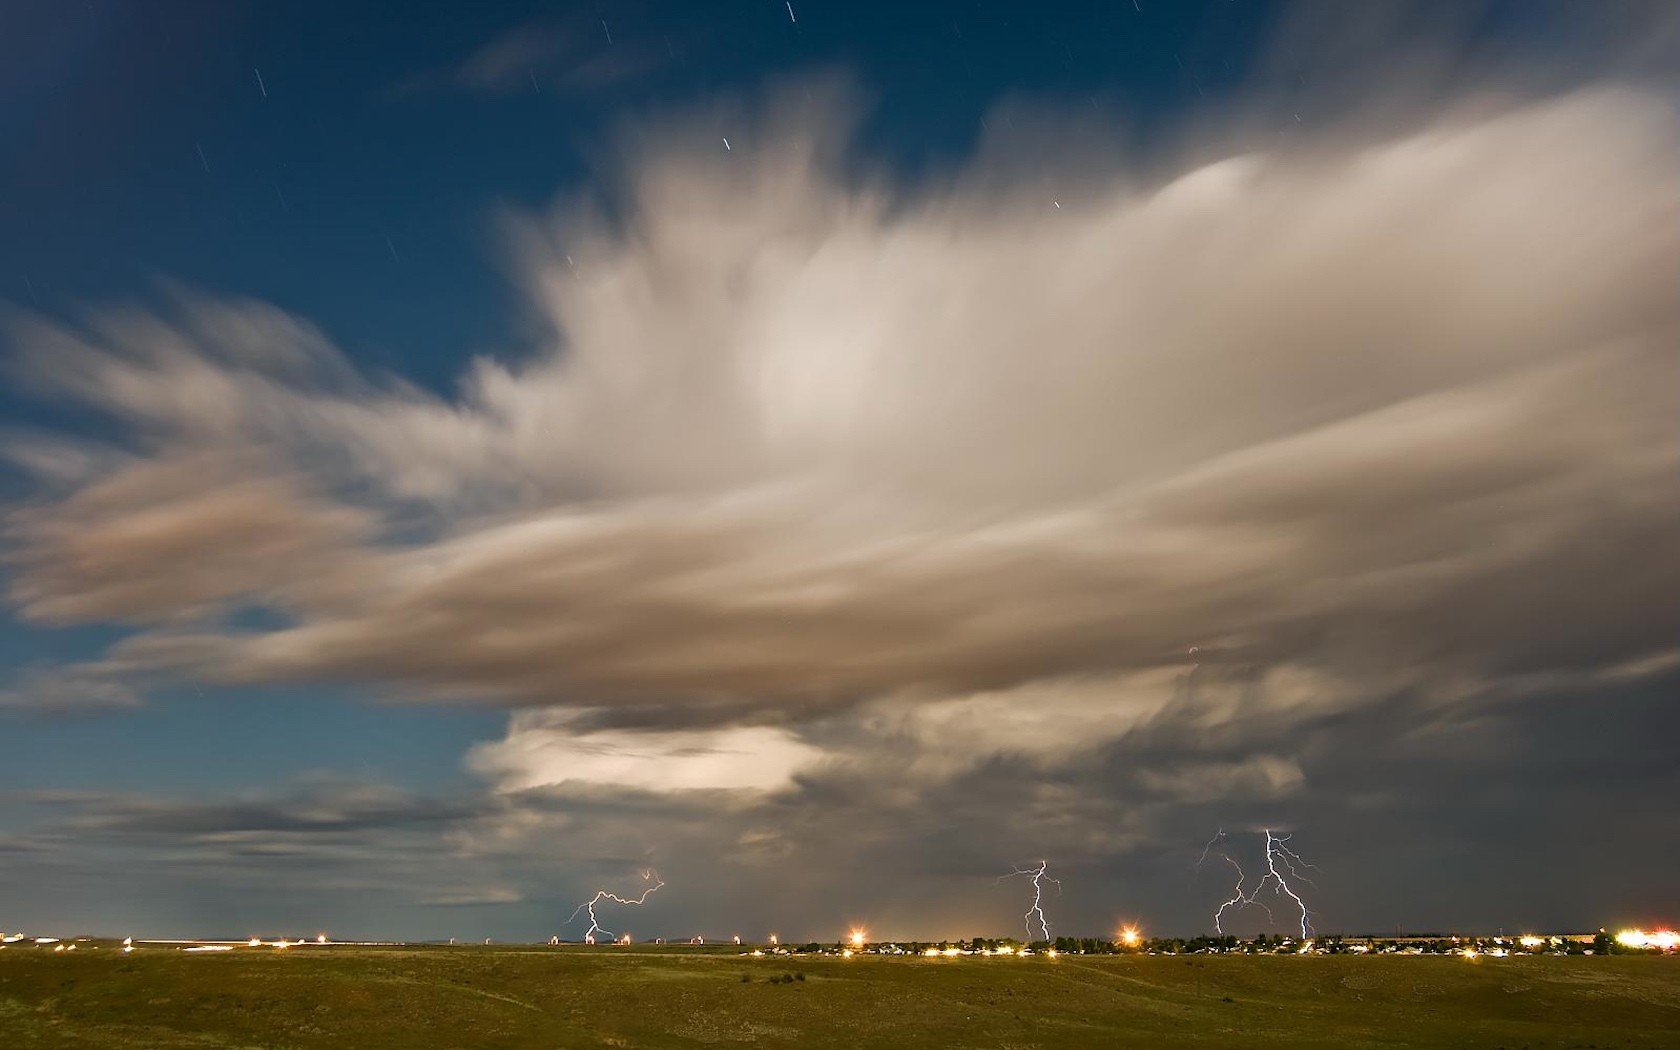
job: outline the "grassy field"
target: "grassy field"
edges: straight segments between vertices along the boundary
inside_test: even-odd
[[[776,1047],[1379,1047],[1632,1048],[1680,1046],[1680,959],[1644,957],[1482,959],[1381,957],[1067,957],[1044,959],[740,958],[731,953],[502,947],[246,950],[204,955],[150,947],[125,956],[109,947],[62,953],[18,946],[0,953],[0,1047],[689,1047],[732,1043]],[[770,978],[797,971],[806,979],[773,983]]]

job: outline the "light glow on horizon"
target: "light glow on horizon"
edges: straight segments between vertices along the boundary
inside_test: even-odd
[[[1648,931],[1634,928],[1620,930],[1616,935],[1616,942],[1625,947],[1646,950],[1673,951],[1680,948],[1680,933],[1667,929]]]

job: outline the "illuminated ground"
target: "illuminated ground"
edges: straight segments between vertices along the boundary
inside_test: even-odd
[[[1479,959],[1387,957],[1101,957],[1046,959],[739,958],[732,953],[478,947],[419,949],[247,949],[197,956],[159,947],[124,956],[109,947],[60,953],[18,946],[0,953],[0,1044],[9,1047],[395,1047],[686,1047],[733,1043],[778,1047],[960,1046],[965,1047],[1386,1047],[1627,1048],[1680,1046],[1680,957]],[[797,970],[806,980],[773,983],[768,979]]]

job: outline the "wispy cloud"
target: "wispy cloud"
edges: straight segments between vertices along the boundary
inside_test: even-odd
[[[460,90],[485,96],[535,92],[588,93],[633,84],[655,75],[674,61],[676,52],[668,37],[652,39],[622,32],[612,39],[596,19],[546,19],[524,23],[493,37],[450,66],[418,73],[399,83],[397,94],[408,95]]]
[[[1680,434],[1666,398],[1675,378],[1673,296],[1657,274],[1676,250],[1672,115],[1633,91],[1594,91],[1431,124],[1379,144],[1327,138],[1302,157],[1249,153],[1143,186],[1117,175],[1051,207],[1036,183],[1004,193],[953,188],[900,197],[843,182],[809,129],[844,122],[796,107],[763,116],[758,146],[723,157],[698,129],[631,158],[614,225],[573,209],[528,225],[523,247],[535,303],[554,319],[556,345],[519,368],[476,362],[453,402],[362,375],[307,326],[264,308],[183,301],[175,317],[106,313],[79,329],[32,321],[16,330],[27,379],[128,423],[136,441],[110,473],[13,515],[13,598],[24,615],[49,623],[195,621],[126,640],[109,657],[124,671],[181,671],[233,682],[363,680],[412,696],[579,708],[621,728],[800,720],[892,695],[942,698],[1055,678],[1182,665],[1191,646],[1358,679],[1398,662],[1444,679],[1625,664],[1671,646],[1677,561],[1656,538],[1675,531]],[[270,630],[220,630],[217,621],[249,604],[281,614]],[[1549,609],[1586,592],[1596,600],[1562,624]],[[1640,560],[1596,556],[1606,543],[1649,550]]]

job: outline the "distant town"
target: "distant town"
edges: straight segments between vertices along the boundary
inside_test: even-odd
[[[626,935],[609,941],[550,939],[545,947],[614,949],[639,948],[701,949],[717,954],[734,947],[742,957],[877,956],[936,959],[986,957],[1047,958],[1081,955],[1343,955],[1457,956],[1472,959],[1543,955],[1598,956],[1625,954],[1680,954],[1680,934],[1670,930],[1623,929],[1613,934],[1608,931],[1484,936],[1437,933],[1378,935],[1327,935],[1304,938],[1262,934],[1247,939],[1235,936],[1147,937],[1130,927],[1109,938],[1063,936],[1039,941],[978,937],[965,940],[920,941],[872,940],[860,929],[837,941],[783,944],[774,936],[761,943],[744,942],[738,937],[709,942],[700,936],[670,940],[662,937],[636,942]],[[225,940],[106,938],[91,936],[61,937],[18,933],[0,935],[0,949],[52,951],[111,950],[129,953],[144,949],[215,953],[242,950],[279,950],[357,947],[461,947],[473,945],[540,948],[536,942],[512,942],[439,940],[414,942],[334,939],[326,935]]]

